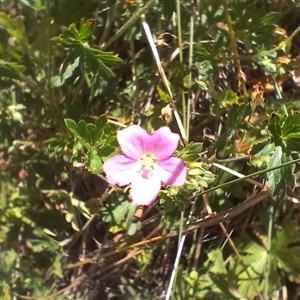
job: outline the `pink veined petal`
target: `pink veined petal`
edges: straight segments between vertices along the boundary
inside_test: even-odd
[[[137,125],[131,125],[129,127],[119,131],[117,134],[117,138],[123,152],[127,157],[138,160],[143,154],[147,154],[148,145],[149,143],[150,137],[146,131],[139,126]]]
[[[154,173],[149,173],[145,176],[142,176],[142,172],[140,172],[135,175],[132,181],[131,186],[131,190],[130,195],[131,193],[132,201],[137,205],[143,205],[150,206],[156,199],[160,191],[161,187],[161,182],[159,177]]]
[[[187,169],[184,163],[180,158],[172,157],[163,161],[159,161],[155,167],[154,170],[158,175],[163,183],[174,186],[181,186],[185,184],[187,175]]]
[[[130,183],[131,183],[132,179],[137,171],[139,171],[142,167],[140,162],[138,161],[133,160],[123,155],[119,155],[112,157],[105,161],[103,165],[103,169],[106,175],[106,177],[107,181],[111,184],[116,184],[120,186],[126,185]]]
[[[172,156],[178,145],[179,139],[179,135],[172,132],[171,131],[169,127],[164,126],[160,128],[156,131],[153,134],[150,138],[150,142],[149,146],[151,154],[153,154],[156,156],[157,160],[164,160]]]

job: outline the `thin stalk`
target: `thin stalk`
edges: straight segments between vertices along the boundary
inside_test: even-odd
[[[190,126],[191,114],[191,102],[192,92],[191,88],[192,84],[192,74],[191,69],[192,71],[193,57],[194,35],[194,27],[195,21],[194,10],[190,18],[190,30],[189,49],[189,71],[188,86],[189,90],[188,94],[187,113],[186,127],[187,139],[189,141]]]
[[[292,40],[300,31],[300,25],[287,39],[279,44],[279,46],[275,47],[272,49],[264,51],[262,51],[257,54],[253,57],[253,59],[257,59],[258,57],[262,57],[274,54],[276,51],[281,50],[288,44],[292,42]],[[249,57],[248,58],[249,60]]]
[[[134,115],[135,111],[139,111],[138,108],[138,101],[137,101],[139,90],[139,83],[137,73],[137,65],[135,51],[134,43],[131,41],[129,42],[130,50],[131,53],[130,53],[132,60],[132,69],[131,67],[132,73],[133,91],[132,100],[133,98],[133,110],[132,112]]]
[[[176,0],[176,11],[178,35],[178,40],[179,56],[179,60],[181,68],[183,68],[183,61],[182,42],[182,35],[181,16],[181,9],[180,0]],[[188,131],[186,117],[187,110],[186,109],[186,105],[184,89],[182,89],[181,92],[182,105],[183,115],[183,124],[186,134]]]
[[[117,2],[113,5],[115,6],[111,6],[107,15],[107,18],[103,33],[98,44],[100,46],[103,44],[111,29],[111,24],[112,26],[114,19],[115,21],[116,12],[118,11],[116,8],[119,3],[119,1],[115,1]],[[98,12],[97,13],[98,15]],[[96,22],[95,23],[96,25]]]
[[[269,193],[264,191],[249,197],[241,204],[218,214],[209,218],[203,218],[196,221],[184,227],[183,229],[184,235],[189,233],[200,228],[204,228],[218,225],[222,222],[228,221],[244,212],[251,207],[259,203],[265,199],[269,197]],[[88,264],[98,261],[100,257],[103,259],[111,256],[118,253],[122,253],[127,251],[131,249],[135,249],[138,247],[146,246],[152,243],[160,242],[168,239],[173,238],[178,236],[178,231],[174,231],[164,235],[160,235],[155,237],[146,237],[146,239],[136,243],[121,247],[105,253],[98,253],[91,258],[88,258],[83,261],[79,261],[75,263],[67,265],[64,269],[73,269]],[[214,222],[210,222],[211,219]]]
[[[283,111],[286,116],[288,116],[288,112],[286,106],[283,102],[283,99],[278,85],[276,80],[275,79],[273,75],[271,75],[273,82],[275,90],[275,96],[277,100],[278,100]]]
[[[264,299],[268,299],[269,281],[270,274],[271,270],[270,255],[271,251],[272,239],[273,239],[274,215],[275,212],[273,203],[268,209],[268,230],[267,237],[268,235],[267,248],[267,255],[265,273],[265,278],[264,295]],[[272,74],[272,78],[275,89],[275,96],[278,101],[280,101],[280,104],[286,116],[288,115],[288,113],[286,107],[284,103],[282,103],[282,95],[280,91],[277,83],[273,75]]]
[[[181,220],[179,229],[178,242],[179,240],[178,248],[174,264],[172,272],[169,283],[165,300],[169,300],[170,299],[172,295],[173,287],[176,281],[177,272],[180,259],[183,247],[187,234],[186,232],[183,236],[182,234],[183,226],[183,222],[184,212],[181,212]],[[192,217],[192,214],[194,210],[195,204],[197,202],[195,202],[192,207],[187,221],[186,224],[187,225],[189,224]]]
[[[158,52],[153,39],[149,26],[145,21],[145,18],[142,14],[141,19],[142,17],[142,23],[149,43],[156,62],[158,70],[162,79],[164,85],[169,97],[170,103],[171,106],[182,138],[182,140],[185,146],[187,144],[186,133],[182,122],[177,109],[176,106],[171,90],[169,86],[168,81],[161,63]]]
[[[296,164],[296,163],[300,162],[300,158],[293,160],[279,165],[277,166],[259,171],[246,175],[243,177],[232,180],[216,186],[194,195],[194,196],[191,197],[191,199],[197,198],[197,197],[206,193],[208,193],[224,187],[234,183],[237,183],[249,178],[258,176],[277,169],[288,166],[292,164]]]
[[[168,288],[165,300],[169,300],[172,294],[173,288],[176,282],[176,279],[179,262],[183,250],[184,242],[185,244],[186,234],[182,235],[183,224],[184,214],[185,213],[181,212],[181,219],[178,240],[178,248],[175,261]],[[188,99],[188,104],[186,110],[186,103],[184,89],[182,89],[181,94],[182,99],[183,119],[183,124],[186,135],[187,143],[189,139],[190,108],[190,99]],[[183,65],[182,40],[181,11],[180,0],[176,0],[177,20],[179,52],[179,60],[182,67]],[[190,32],[190,46],[189,75],[189,89],[191,86],[191,76],[192,56],[193,52],[190,50],[193,49],[193,36],[194,32],[192,29]],[[190,212],[190,215],[186,225],[188,225],[190,220],[193,209],[193,207]],[[193,15],[191,18],[191,27],[195,26],[194,25]]]
[[[102,50],[105,50],[114,42],[128,30],[136,21],[140,19],[141,15],[145,13],[146,11],[150,9],[153,4],[154,4],[156,0],[149,0],[148,3],[147,3],[133,14],[132,18],[123,25],[112,37],[112,38],[107,41],[106,44],[103,45]]]
[[[51,13],[50,15],[51,5],[50,0],[46,0],[46,15],[47,25],[46,29],[47,41],[47,57],[48,61],[47,70],[47,79],[46,86],[48,101],[50,103],[52,103],[52,98],[51,83],[52,63],[51,54],[52,56],[50,40],[51,24]]]
[[[228,27],[228,31],[233,50],[236,67],[238,72],[238,76],[240,77],[242,73],[242,67],[236,42],[236,39],[235,34],[233,30],[232,24],[232,20],[228,10],[227,0],[224,0],[224,7],[227,23]],[[241,83],[242,93],[246,100],[249,97],[246,86],[245,82],[242,78]]]
[[[274,207],[275,206],[271,205],[268,210],[268,232],[267,237],[268,235],[267,246],[267,255],[265,271],[264,277],[265,277],[264,295],[264,299],[268,299],[269,282],[270,272],[271,272],[270,255],[272,240],[273,236],[274,216]]]

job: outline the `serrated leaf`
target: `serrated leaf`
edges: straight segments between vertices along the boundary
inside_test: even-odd
[[[273,140],[277,145],[281,145],[286,148],[286,150],[290,152],[293,151],[299,151],[300,147],[300,117],[299,113],[294,115],[280,117],[276,115],[273,116],[270,121],[269,128],[273,136]]]
[[[289,274],[296,276],[300,273],[300,259],[299,255],[300,247],[298,246],[290,246],[298,240],[299,234],[296,223],[286,218],[282,225],[282,230],[277,233],[276,238],[272,242],[271,249],[271,253],[272,257],[278,261],[279,267],[285,270]]]
[[[160,99],[165,102],[168,103],[169,103],[170,100],[168,95],[158,84],[157,88],[158,94]]]
[[[227,271],[224,264],[223,255],[221,250],[219,249],[215,250],[212,250],[207,253],[207,255],[211,263],[211,268],[210,266],[209,271],[215,274],[227,274]]]
[[[239,105],[239,99],[238,95],[234,92],[230,90],[226,90],[218,95],[218,98],[221,103],[222,106],[225,107],[230,107],[234,105]]]
[[[57,254],[59,255],[55,255],[55,259],[53,265],[53,272],[52,270],[53,274],[54,274],[60,278],[63,278],[63,268],[62,263],[63,255],[61,254]]]
[[[93,174],[99,174],[101,171],[102,173],[102,161],[100,157],[97,152],[97,148],[93,147],[89,150],[88,160],[85,165]]]
[[[107,209],[107,214],[103,216],[104,221],[109,222],[113,225],[119,225],[124,221],[127,214],[129,208],[131,204],[131,202],[127,201],[123,201],[114,208],[112,209]]]
[[[193,162],[198,159],[201,154],[203,143],[199,142],[190,142],[186,147],[179,151],[178,156],[179,157],[188,162]]]
[[[291,115],[285,118],[282,123],[281,128],[281,138],[286,142],[287,146],[290,151],[299,151],[300,147],[300,115],[298,114],[294,114],[296,115]]]
[[[160,204],[164,206],[163,207],[165,212],[174,211],[175,207],[176,209],[176,204],[173,198],[172,198],[165,193],[161,193],[160,198]]]
[[[249,242],[241,252],[245,254],[242,256],[243,264],[240,263],[237,259],[230,262],[230,267],[234,273],[238,276],[238,290],[240,294],[248,299],[253,299],[257,294],[256,290],[261,291],[263,287],[264,281],[264,273],[267,262],[268,256],[268,252],[266,248],[259,245],[253,242]],[[244,266],[246,266],[247,270],[246,272]],[[256,289],[252,286],[255,285]]]

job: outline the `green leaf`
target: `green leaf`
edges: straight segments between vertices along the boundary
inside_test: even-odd
[[[95,142],[96,126],[94,124],[88,123],[86,126],[86,131],[90,141],[91,145],[94,145],[95,143]]]
[[[279,267],[283,269],[291,276],[298,277],[300,272],[300,259],[299,255],[300,247],[298,246],[291,246],[291,244],[296,243],[299,237],[299,233],[296,222],[292,221],[287,218],[285,218],[282,225],[282,229],[277,233],[276,237],[272,242],[271,249],[271,253],[272,257],[278,261]]]
[[[16,78],[18,77],[16,73],[22,73],[27,69],[22,65],[17,64],[19,63],[12,62],[8,62],[1,59],[0,60],[0,72],[1,76],[5,77]]]
[[[163,88],[158,85],[157,84],[157,89],[159,97],[161,100],[167,103],[169,103],[170,99],[169,100],[169,95],[167,94]]]
[[[160,0],[159,2],[162,6],[163,10],[163,14],[167,21],[168,21],[172,18],[173,12],[177,11],[176,10],[175,0]]]
[[[9,272],[14,268],[15,262],[17,258],[17,254],[13,249],[9,249],[11,250],[1,252],[1,257],[0,255],[1,263],[1,269],[8,273]]]
[[[248,105],[240,105],[242,106],[233,105],[228,115],[228,117],[227,124],[229,128],[235,130],[240,129],[244,127],[244,121],[245,117],[250,115],[251,113],[251,106],[247,104]]]
[[[281,15],[277,12],[272,12],[268,13],[264,16],[261,18],[261,22],[262,26],[266,26],[270,25],[275,24],[275,23],[278,19],[280,16]]]
[[[223,255],[221,249],[215,249],[217,250],[212,250],[207,253],[209,260],[212,264],[210,268],[209,269],[210,272],[216,274],[227,274],[227,271],[224,264]]]
[[[87,125],[85,121],[81,120],[78,123],[78,135],[85,141],[89,143],[91,142],[91,139],[87,131],[86,125]]]
[[[164,211],[167,212],[173,212],[176,207],[175,199],[169,196],[168,193],[164,192],[161,192],[160,199],[160,204],[163,205]]]
[[[128,201],[125,201],[122,203],[113,210],[113,213],[115,224],[121,224],[122,222],[125,218],[127,214],[129,209],[130,209],[132,203]]]
[[[107,120],[106,116],[103,115],[99,117],[95,120],[95,123],[97,131],[102,131],[106,124],[107,124]]]
[[[190,142],[187,146],[178,152],[178,157],[182,158],[185,161],[189,162],[193,162],[198,159],[201,154],[203,143],[199,142]]]
[[[5,29],[6,29],[9,34],[13,37],[16,38],[19,43],[21,47],[22,51],[27,52],[28,48],[28,46],[26,38],[24,25],[23,20],[24,19],[20,16],[14,19],[10,18],[9,16],[2,12],[0,12],[0,29],[1,27]]]
[[[73,207],[77,209],[80,213],[88,219],[89,217],[90,219],[90,213],[84,202],[73,197],[71,197],[71,203]]]
[[[88,163],[86,165],[90,171],[94,174],[100,174],[98,173],[102,172],[102,163],[101,159],[97,153],[93,153],[89,159]]]
[[[127,232],[127,234],[130,236],[134,236],[132,235],[136,234],[141,227],[141,223],[139,220],[138,222],[134,222],[130,223],[128,227],[126,228]]]
[[[223,157],[227,155],[232,154],[233,150],[233,143],[232,139],[235,131],[229,130],[219,136],[219,137],[213,146],[211,152],[216,154],[217,157]]]
[[[275,147],[274,143],[270,143],[269,141],[262,144],[255,145],[252,149],[251,153],[251,157],[250,164],[255,167],[257,168],[261,168],[266,166],[270,159],[270,156],[273,151],[274,151]]]
[[[238,290],[240,294],[244,297],[248,299],[254,299],[257,295],[256,288],[261,291],[265,282],[263,277],[267,263],[268,257],[268,252],[266,248],[261,246],[254,242],[250,241],[248,237],[246,246],[239,252],[245,254],[242,256],[243,264],[241,264],[238,258],[230,261],[230,266],[231,272],[235,274],[234,277],[237,278]],[[272,272],[276,272],[276,265],[274,270],[272,267]],[[256,290],[253,286],[255,284]],[[245,269],[246,266],[247,272]]]
[[[226,90],[226,91],[220,93],[218,96],[219,101],[217,101],[222,103],[220,104],[224,107],[230,106],[228,107],[230,107],[234,105],[239,105],[239,99],[238,95],[234,92],[230,90]]]
[[[69,54],[64,61],[61,73],[66,77],[70,76],[76,67],[78,61],[80,62],[79,67],[82,77],[87,83],[88,87],[92,89],[91,94],[93,96],[97,95],[100,91],[98,87],[102,85],[103,78],[107,80],[115,76],[115,74],[112,70],[112,68],[118,65],[122,60],[111,53],[94,48],[89,44],[95,39],[93,35],[91,22],[82,21],[78,30],[74,24],[71,24],[68,28],[64,28],[63,34],[59,37],[56,37],[51,40],[61,45],[69,50]],[[63,84],[63,77],[60,82],[56,76],[53,80],[54,84],[59,85]]]
[[[64,256],[64,255],[60,253],[56,255],[55,256],[55,257],[53,265],[53,271],[51,272],[57,276],[62,279],[63,277],[63,268],[62,263]]]
[[[72,119],[65,119],[65,123],[67,128],[74,134],[78,134],[78,126],[76,122]]]
[[[62,74],[58,76],[58,75],[51,77],[51,85],[54,87],[59,87],[63,85],[67,79],[74,75],[73,74],[75,70],[79,65],[80,59],[78,56],[77,58],[75,58],[73,63],[69,63],[69,60],[66,60],[64,64],[65,67],[62,68]]]
[[[300,117],[299,113],[294,115],[287,116],[279,116],[275,115],[270,119],[269,129],[273,136],[273,140],[276,145],[282,145],[288,152],[295,151],[299,151],[300,147]]]
[[[293,173],[294,168],[294,164],[274,170],[267,173],[268,178],[266,184],[269,187],[272,197],[281,200],[284,198],[288,190],[293,188],[295,180]],[[292,160],[291,156],[287,156],[282,150],[281,146],[277,146],[274,150],[267,165],[268,168],[271,168],[287,162]]]
[[[300,115],[298,114],[294,114],[296,115],[292,115],[285,118],[284,119],[281,126],[281,135],[282,139],[286,142],[289,151],[299,151],[300,147]]]

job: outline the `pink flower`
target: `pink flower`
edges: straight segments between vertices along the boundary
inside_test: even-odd
[[[172,156],[178,145],[179,135],[171,132],[168,127],[162,127],[149,136],[146,131],[137,125],[133,125],[125,129],[121,130],[117,133],[117,139],[124,155],[118,155],[108,159],[104,164],[103,167],[107,180],[110,184],[115,184],[121,186],[131,184],[131,195],[133,202],[137,205],[150,205],[156,200],[161,188],[161,182],[168,185],[177,186],[181,186],[185,184],[186,180],[187,170],[184,162],[180,159]]]

